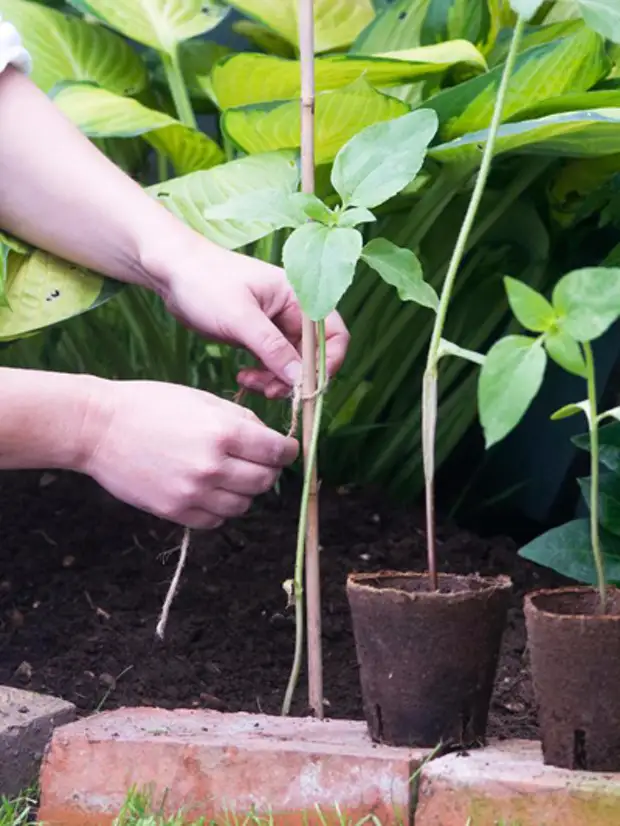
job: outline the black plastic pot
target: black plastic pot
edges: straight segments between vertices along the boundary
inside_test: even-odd
[[[539,710],[544,760],[546,764],[568,769],[613,772],[620,772],[620,591],[609,588],[608,611],[604,616],[599,612],[599,595],[594,589],[575,587],[555,590],[541,590],[525,596],[525,612],[534,688]]]
[[[434,747],[441,743],[445,747],[470,747],[484,743],[490,702],[512,583],[507,577],[488,578],[440,574],[439,591],[430,591],[427,574],[381,572],[372,574],[353,574],[348,579],[347,592],[352,615],[365,715],[373,741],[400,746]]]

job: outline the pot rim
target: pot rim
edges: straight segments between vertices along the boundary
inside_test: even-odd
[[[357,572],[349,573],[347,577],[347,590],[367,591],[373,593],[395,594],[407,596],[412,599],[434,599],[453,600],[459,597],[478,597],[494,591],[506,591],[512,589],[513,583],[509,576],[502,574],[494,576],[482,576],[476,573],[466,575],[443,572],[438,573],[439,582],[444,578],[468,582],[475,581],[487,586],[475,591],[469,591],[445,593],[438,591],[424,591],[408,592],[396,587],[378,587],[365,580],[375,580],[399,578],[403,579],[420,580],[429,576],[428,572],[422,572],[382,570],[378,572]]]
[[[558,621],[573,622],[577,621],[582,622],[603,623],[620,622],[620,614],[588,614],[576,613],[572,614],[560,613],[540,607],[534,603],[537,598],[552,597],[558,595],[570,595],[577,596],[587,594],[598,594],[597,589],[592,586],[568,586],[561,588],[543,588],[527,593],[524,598],[524,611],[532,615],[543,616]],[[608,586],[608,591],[612,590],[617,591],[616,587]]]

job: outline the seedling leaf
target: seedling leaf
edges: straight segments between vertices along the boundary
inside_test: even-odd
[[[587,342],[597,339],[620,317],[620,269],[599,267],[576,270],[564,276],[557,284],[553,292],[552,302],[561,324],[563,330],[578,341]]]
[[[620,5],[617,0],[578,0],[580,11],[586,23],[593,29],[602,35],[607,39],[620,44]]]
[[[511,277],[505,277],[504,282],[510,306],[515,316],[522,326],[533,332],[543,332],[549,330],[555,319],[555,314],[552,306],[541,294],[526,284]]]
[[[428,145],[436,133],[438,125],[437,115],[431,110],[421,109],[392,120],[372,125],[356,135],[341,148],[335,159],[331,177],[332,183],[346,206],[376,207],[396,195],[415,178],[423,163]]]
[[[509,4],[514,11],[521,16],[525,17],[526,19],[530,19],[538,10],[543,5],[543,0],[509,0]]]
[[[341,213],[338,219],[338,226],[343,227],[353,227],[363,223],[368,223],[375,222],[376,219],[372,212],[364,207],[354,207],[356,208],[349,209]]]
[[[486,358],[482,368],[478,388],[478,399],[480,418],[483,429],[487,448],[500,441],[508,435],[521,420],[540,389],[546,365],[546,354],[539,340],[523,336],[508,336],[493,345]]]
[[[283,252],[283,263],[290,282],[305,313],[314,321],[322,320],[332,312],[352,282],[363,244],[362,237],[358,230],[349,228],[329,227],[316,223],[310,223],[296,229],[286,242]]]
[[[422,267],[416,255],[411,250],[400,248],[384,238],[379,238],[371,240],[364,248],[361,258],[378,273],[385,282],[396,288],[401,301],[412,301],[426,307],[436,310],[438,305],[438,298],[434,288],[423,279]]]
[[[561,367],[568,372],[585,378],[586,374],[586,366],[583,354],[577,341],[564,331],[559,329],[545,336],[545,345],[548,355]]]
[[[242,223],[259,221],[269,225],[273,231],[284,228],[290,228],[295,229],[303,225],[307,219],[307,214],[304,209],[305,205],[297,199],[295,194],[276,189],[265,189],[251,192],[232,198],[225,202],[207,207],[203,212],[203,217],[209,221],[236,221]]]
[[[568,404],[557,410],[549,417],[554,421],[560,420],[584,413],[588,419],[590,418],[590,413],[588,401],[584,401],[579,403],[574,403]]]

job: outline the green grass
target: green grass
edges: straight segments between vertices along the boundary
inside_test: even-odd
[[[0,826],[21,826],[32,822],[36,806],[36,801],[33,795],[25,794],[11,801],[5,798],[0,798]]]

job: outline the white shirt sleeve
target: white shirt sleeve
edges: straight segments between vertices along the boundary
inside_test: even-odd
[[[28,74],[32,68],[30,55],[23,46],[20,36],[14,26],[7,21],[3,21],[0,14],[0,73],[4,71],[9,64]]]

